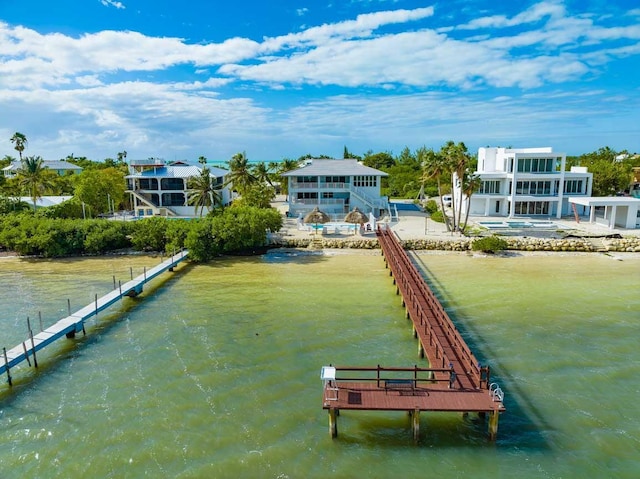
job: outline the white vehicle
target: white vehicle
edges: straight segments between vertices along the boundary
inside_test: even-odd
[[[447,207],[451,207],[452,203],[452,195],[443,195],[442,200],[443,206]]]

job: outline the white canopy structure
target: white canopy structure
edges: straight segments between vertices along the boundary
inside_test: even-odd
[[[640,220],[639,214],[640,208],[640,199],[629,197],[569,197],[568,200],[572,204],[590,208],[589,217],[590,223],[596,223],[597,219],[604,220],[608,226],[611,231],[616,227],[630,229],[638,228]],[[596,218],[596,210],[599,206],[604,208],[604,215],[600,218]]]

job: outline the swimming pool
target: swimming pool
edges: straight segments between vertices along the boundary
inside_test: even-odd
[[[485,227],[489,229],[513,229],[536,228],[556,229],[557,225],[553,222],[549,221],[513,221],[507,220],[505,221],[490,221],[478,222],[479,225]]]

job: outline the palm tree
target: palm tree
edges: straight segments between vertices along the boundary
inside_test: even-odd
[[[452,174],[452,198],[453,220],[453,227],[454,231],[460,230],[461,210],[461,205],[456,205],[455,192],[457,189],[461,189],[464,176],[469,159],[468,151],[466,145],[462,142],[456,144],[450,140],[441,148],[441,153],[445,159],[447,167]]]
[[[423,174],[422,181],[426,182],[427,179],[434,178],[436,179],[441,208],[442,210],[444,221],[448,231],[450,231],[450,225],[444,207],[442,190],[441,185],[441,178],[448,170],[447,162],[444,156],[435,152],[431,149],[424,152],[422,160]]]
[[[205,156],[201,156],[198,158],[198,162],[204,166],[205,164],[206,166],[207,158]]]
[[[14,145],[15,150],[18,151],[19,155],[20,161],[22,161],[22,154],[27,144],[27,139],[25,135],[19,132],[15,132],[13,136],[9,139]]]
[[[205,209],[221,205],[221,195],[220,190],[215,183],[215,179],[211,177],[209,167],[202,168],[200,176],[190,178],[188,183],[187,202],[188,205],[194,205],[196,214],[200,207],[200,217]]]
[[[124,165],[127,155],[127,153],[125,149],[124,151],[120,152],[117,153],[117,160],[119,165]]]
[[[52,173],[43,166],[43,159],[38,156],[25,157],[22,161],[22,165],[17,171],[17,181],[19,186],[23,191],[27,191],[33,202],[35,212],[37,199],[41,198],[45,192],[53,188],[54,180],[53,182]]]
[[[276,174],[280,175],[289,171],[292,171],[300,166],[300,160],[295,160],[286,158],[281,162],[279,163],[276,170]],[[285,177],[284,181],[281,181],[281,193],[288,196],[288,181]]]
[[[224,185],[225,186],[232,184],[234,189],[242,195],[244,193],[257,181],[256,177],[252,174],[245,151],[234,155],[228,163],[230,170]]]
[[[463,231],[465,230],[467,225],[470,211],[471,200],[472,194],[480,188],[482,184],[482,180],[480,176],[471,173],[467,173],[464,177],[462,188],[462,192],[466,198],[466,202],[467,204],[464,223],[461,229]]]
[[[271,180],[271,164],[267,165],[263,162],[261,162],[254,165],[252,170],[253,174],[258,182],[263,183],[267,183],[273,187],[273,184]]]

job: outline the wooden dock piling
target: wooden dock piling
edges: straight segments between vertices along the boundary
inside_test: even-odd
[[[7,356],[7,352],[5,347],[3,347],[3,352],[5,365],[5,369],[7,376],[7,380],[9,385],[12,386],[12,378],[10,373],[10,369]]]

